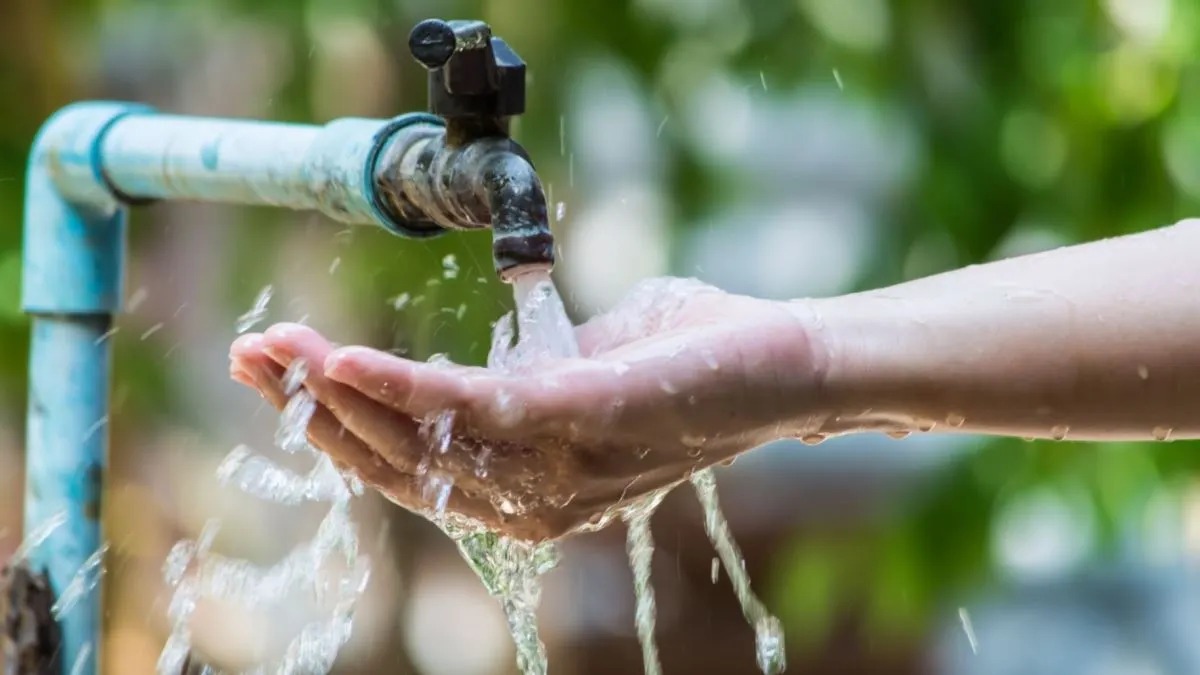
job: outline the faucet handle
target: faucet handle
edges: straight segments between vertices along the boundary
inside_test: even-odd
[[[430,19],[417,23],[409,36],[409,48],[412,56],[429,71],[429,103],[431,112],[444,117],[507,117],[523,113],[525,106],[525,63],[503,40],[492,36],[490,27],[482,21],[446,21]]]

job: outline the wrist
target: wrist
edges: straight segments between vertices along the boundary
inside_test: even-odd
[[[907,319],[899,316],[896,302],[861,294],[829,298],[793,300],[786,307],[806,329],[808,350],[813,361],[813,400],[807,403],[817,416],[797,411],[796,420],[803,434],[826,436],[871,430],[889,432],[918,430],[924,423],[914,411],[906,409],[904,402],[910,400],[913,383],[905,376],[906,346],[920,340],[910,329],[919,329],[920,321],[910,315]]]

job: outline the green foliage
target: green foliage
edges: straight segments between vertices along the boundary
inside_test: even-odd
[[[712,0],[672,13],[666,0],[509,0],[501,2],[410,3],[449,16],[482,16],[515,42],[530,65],[530,101],[518,131],[548,184],[566,185],[569,160],[560,153],[560,121],[576,66],[600,54],[622,60],[667,115],[682,118],[689,84],[663,81],[667,60],[682,45],[692,44],[705,66],[771,82],[776,89],[844,82],[845,95],[903,115],[917,132],[921,161],[887,212],[879,248],[857,286],[872,287],[900,281],[907,253],[925,234],[945,233],[962,262],[984,261],[1019,223],[1037,221],[1071,242],[1155,227],[1196,212],[1200,202],[1200,93],[1195,65],[1200,45],[1200,1],[1176,0],[1164,38],[1154,41],[1134,39],[1117,26],[1101,1],[885,0]],[[838,607],[858,603],[880,634],[904,636],[944,599],[991,578],[990,535],[997,510],[1010,498],[1040,485],[1086,492],[1110,551],[1133,513],[1142,510],[1153,488],[1194,472],[1199,455],[1196,443],[1089,445],[990,441],[949,467],[861,538],[798,540],[785,558],[777,594],[789,628],[813,641],[832,626]],[[409,242],[372,230],[357,230],[344,242],[330,225],[330,246],[343,246],[339,276],[354,312],[372,318],[373,343],[420,357],[443,351],[456,360],[480,363],[487,351],[487,327],[511,302],[493,277],[485,235]],[[188,4],[138,0],[104,3],[76,0],[0,23],[0,143],[0,289],[0,390],[23,395],[27,324],[16,311],[23,166],[29,142],[41,121],[60,105],[95,94],[98,84],[68,77],[98,58],[97,47],[69,42],[70,27],[90,26],[107,11],[158,11],[188,22]],[[396,112],[424,107],[423,75],[405,56],[402,37],[415,19],[409,2],[316,0],[225,0],[204,5],[220,22],[253,18],[284,32],[290,71],[268,106],[276,119],[312,122],[313,35],[336,16],[363,16],[386,45],[402,85],[391,104]],[[676,208],[679,236],[746,185],[670,132],[659,139],[668,155],[670,200]],[[231,318],[271,279],[264,262],[295,226],[296,218],[256,209],[243,214],[223,271]],[[129,396],[127,414],[150,420],[178,413],[169,393],[178,389],[159,353],[121,335],[116,355]],[[451,254],[461,268],[457,278],[445,279],[440,262]],[[402,311],[389,310],[386,300],[406,291],[412,299]]]

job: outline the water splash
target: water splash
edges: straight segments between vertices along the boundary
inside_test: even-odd
[[[749,576],[745,570],[744,559],[733,538],[727,522],[721,512],[716,493],[716,482],[711,468],[693,474],[692,481],[699,501],[704,511],[704,522],[706,531],[730,580],[746,620],[753,625],[756,635],[756,653],[758,665],[762,672],[771,675],[783,672],[786,668],[786,653],[782,625],[777,618],[769,614],[763,604],[752,591]]]
[[[456,544],[460,553],[503,609],[516,649],[518,669],[526,675],[544,675],[548,668],[545,648],[539,637],[536,613],[541,591],[541,577],[557,565],[560,557],[557,545],[551,542],[533,544],[503,536],[445,509],[453,484],[427,464],[424,484],[435,488],[424,492],[434,511],[430,516]],[[513,281],[517,307],[515,331],[512,314],[502,317],[495,325],[487,367],[506,372],[524,372],[545,358],[569,358],[579,355],[574,330],[550,277],[543,273],[530,273]],[[454,412],[445,411],[426,420],[422,426],[422,436],[427,446],[426,459],[447,452],[453,444]],[[490,453],[483,452],[476,459],[475,473],[482,476],[487,475]],[[507,513],[515,513],[522,507],[500,497],[497,507]]]
[[[273,295],[273,288],[270,284],[261,289],[255,300],[252,308],[238,318],[236,326],[237,332],[239,334],[245,333],[259,323],[266,317],[268,305]]]
[[[501,603],[516,648],[517,666],[524,675],[545,675],[548,666],[545,648],[539,637],[536,614],[541,592],[541,577],[555,567],[560,559],[558,546],[551,542],[532,544],[483,530],[477,524],[449,521],[442,522],[443,529],[455,542],[461,554],[481,580],[488,592]]]
[[[547,669],[545,650],[537,634],[536,615],[541,576],[558,564],[558,549],[554,543],[530,544],[504,537],[449,511],[434,516],[504,610],[517,650],[518,667],[528,675],[542,675]],[[547,359],[579,357],[574,330],[552,281],[545,273],[531,273],[513,280],[517,311],[501,318],[494,327],[487,367],[509,373],[533,372]],[[734,586],[746,617],[756,630],[758,664],[764,673],[775,674],[785,670],[785,653],[782,626],[754,596],[738,550],[716,500],[715,485],[710,468],[692,476],[705,513],[705,526]],[[651,580],[651,563],[654,547],[649,518],[673,485],[649,494],[627,506],[602,513],[588,529],[601,529],[620,514],[628,524],[627,549],[635,580],[636,624],[646,672],[656,675],[662,671],[654,638],[656,607]],[[627,332],[644,334],[664,324],[696,293],[716,290],[696,280],[664,279],[643,284],[622,306]],[[498,496],[496,506],[503,513],[517,513],[522,505]],[[488,453],[476,457],[476,475],[487,475]],[[427,434],[427,443],[446,443],[447,434]],[[501,392],[496,405],[506,406]]]
[[[38,525],[33,528],[10,557],[8,565],[15,566],[26,558],[30,552],[38,548],[56,531],[67,522],[67,511],[60,511],[55,513]]]
[[[958,608],[958,615],[969,645],[973,654],[978,654],[978,643],[976,635],[970,615],[965,607]]]
[[[102,565],[103,559],[109,548],[108,544],[103,544],[87,558],[76,573],[64,588],[53,605],[51,610],[56,620],[61,620],[63,616],[72,610],[81,599],[96,588],[106,571]]]
[[[639,500],[625,510],[624,517],[627,527],[627,551],[634,579],[635,607],[635,624],[643,654],[644,672],[648,675],[659,675],[662,671],[654,636],[656,621],[656,604],[651,579],[654,544],[650,524],[651,517],[669,490],[659,490]]]
[[[245,446],[236,446],[217,468],[217,479],[224,485],[230,485],[267,502],[295,505],[311,501],[331,504],[311,540],[301,543],[275,565],[262,566],[210,552],[219,528],[218,521],[209,521],[196,541],[179,541],[164,562],[163,577],[174,592],[168,612],[173,629],[158,660],[159,675],[178,675],[189,658],[191,647],[190,618],[203,598],[219,599],[257,608],[278,606],[303,594],[316,603],[323,615],[304,626],[277,660],[246,671],[251,675],[274,673],[305,675],[328,673],[341,647],[349,640],[355,608],[365,590],[370,574],[369,560],[358,553],[358,532],[349,512],[352,499],[363,494],[363,484],[356,477],[341,474],[329,457],[316,451],[307,441],[307,427],[316,405],[311,396],[300,386],[308,365],[297,360],[284,375],[284,389],[294,392],[280,419],[275,441],[282,450],[314,457],[315,464],[307,474],[298,474],[283,468]]]

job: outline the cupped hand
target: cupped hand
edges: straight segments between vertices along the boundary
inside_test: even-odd
[[[613,310],[575,329],[581,358],[544,360],[515,373],[443,363],[416,362],[364,347],[336,347],[309,327],[285,323],[238,339],[231,348],[231,377],[257,390],[277,409],[288,403],[281,379],[292,361],[303,358],[310,366],[303,385],[319,403],[308,428],[310,442],[397,504],[428,515],[434,507],[429,485],[453,484],[445,508],[520,539],[546,540],[602,523],[616,509],[649,492],[679,482],[695,470],[731,458],[766,441],[786,435],[802,435],[820,426],[820,350],[814,349],[812,324],[800,307],[732,295],[683,279],[662,279],[642,284]],[[438,441],[437,427],[450,423],[449,443]]]

